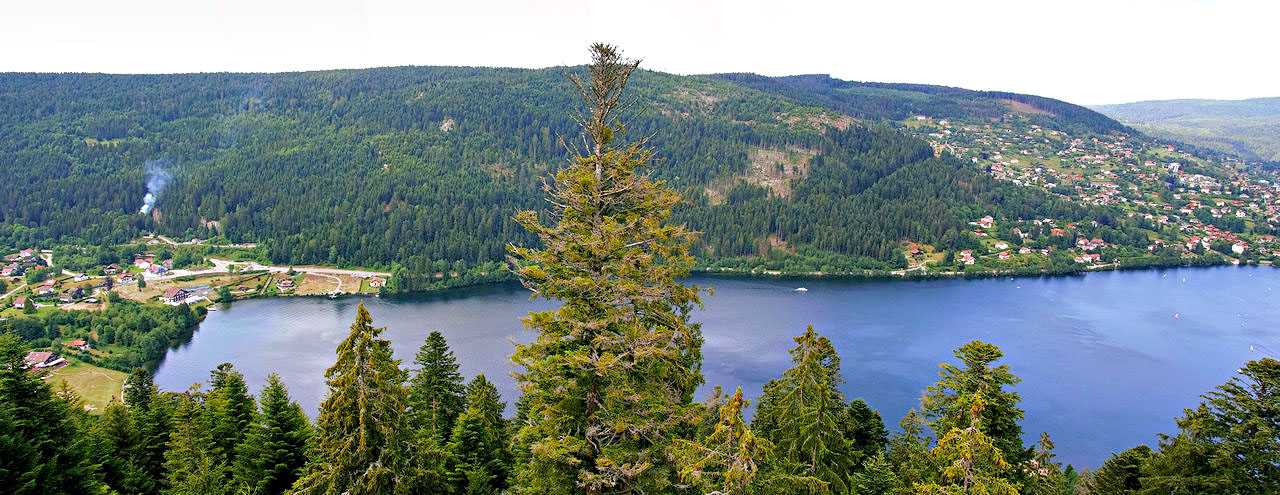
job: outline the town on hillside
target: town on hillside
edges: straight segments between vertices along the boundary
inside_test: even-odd
[[[1076,223],[1048,217],[998,218],[985,214],[972,219],[965,236],[971,239],[971,248],[952,253],[935,253],[930,246],[906,243],[904,251],[912,270],[924,272],[972,272],[1033,269],[1057,263],[1073,263],[1086,269],[1144,265],[1212,263],[1273,264],[1280,256],[1276,233],[1280,225],[1280,184],[1273,172],[1227,157],[1210,158],[1172,145],[1123,134],[1099,135],[1074,135],[1042,125],[1026,115],[1011,112],[999,119],[962,121],[918,115],[901,122],[902,127],[928,142],[937,154],[950,154],[985,170],[992,178],[1039,190],[1076,206],[1106,213],[1103,222]]]

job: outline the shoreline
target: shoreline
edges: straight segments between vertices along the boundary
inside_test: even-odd
[[[974,272],[922,272],[911,270],[901,272],[868,270],[861,272],[795,272],[776,270],[747,270],[728,268],[696,267],[689,272],[689,276],[720,276],[737,278],[778,279],[788,278],[821,280],[914,281],[956,279],[985,279],[1007,277],[1021,278],[1070,277],[1082,276],[1092,273],[1190,268],[1237,267],[1267,267],[1280,268],[1266,263],[1253,264],[1224,261],[1193,260],[1180,263],[1150,263],[1123,265],[1115,263],[1085,267],[1071,270],[1005,270]],[[463,289],[517,281],[514,276],[498,280],[490,280],[455,286],[430,288],[400,292],[381,292],[369,293],[355,292],[338,294],[337,297],[365,296],[380,297],[396,297],[435,293],[457,289]],[[277,293],[269,295],[258,294],[247,297],[237,297],[231,302],[254,299],[285,297],[301,297],[332,298],[323,294],[305,294]],[[210,301],[208,305],[227,304]]]

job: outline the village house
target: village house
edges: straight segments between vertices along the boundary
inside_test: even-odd
[[[64,343],[67,347],[76,349],[85,350],[90,350],[91,348],[89,343],[82,339],[75,339]]]
[[[27,297],[18,297],[13,300],[12,306],[17,309],[25,309],[27,304]]]
[[[369,280],[369,288],[377,288],[385,286],[387,280],[375,277]]]
[[[29,368],[43,369],[56,366],[65,362],[64,358],[50,351],[32,351],[27,354],[24,359],[24,364]]]
[[[167,290],[165,292],[161,297],[161,302],[171,305],[179,305],[186,301],[192,294],[187,288],[175,287]]]
[[[295,285],[292,279],[285,279],[277,282],[277,288],[282,289],[292,289]]]

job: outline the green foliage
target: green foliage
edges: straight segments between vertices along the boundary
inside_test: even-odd
[[[910,410],[899,423],[899,428],[890,439],[888,453],[886,457],[890,465],[894,466],[895,476],[898,481],[894,493],[910,493],[916,485],[931,482],[940,468],[935,465],[933,457],[929,455],[932,440],[924,434],[924,418],[915,410]]]
[[[454,493],[465,494],[496,494],[505,488],[508,466],[505,451],[507,442],[505,421],[501,418],[504,404],[500,402],[496,388],[482,375],[478,375],[468,386],[467,408],[458,418],[448,445],[449,457],[448,477]]]
[[[1142,483],[1142,467],[1150,460],[1154,453],[1150,448],[1143,444],[1120,453],[1114,454],[1093,474],[1092,480],[1089,484],[1089,494],[1094,495],[1127,495],[1141,493]]]
[[[124,347],[105,357],[96,358],[86,352],[77,356],[88,363],[127,372],[161,358],[170,346],[186,338],[198,322],[196,314],[186,305],[170,306],[158,304],[144,304],[113,297],[104,311],[57,311],[44,313],[34,317],[13,318],[0,321],[0,332],[15,334],[25,340],[67,338],[88,338],[91,330],[97,333],[97,346],[116,344]]]
[[[248,388],[242,373],[233,369],[231,363],[222,363],[211,374],[212,389],[205,398],[205,410],[203,416],[212,436],[215,453],[218,457],[218,462],[229,468],[235,464],[235,455],[238,447],[244,440],[253,422],[253,417],[257,407],[252,396],[248,394]]]
[[[775,445],[778,462],[773,468],[795,475],[815,477],[827,484],[833,493],[845,493],[849,488],[849,476],[860,463],[851,438],[843,434],[842,421],[851,421],[838,386],[844,382],[840,372],[840,359],[829,339],[817,334],[810,324],[804,334],[795,338],[796,346],[791,351],[793,367],[783,372],[782,378],[767,382],[752,428]]]
[[[167,487],[164,492],[168,495],[215,495],[228,493],[226,478],[228,469],[222,455],[218,450],[208,423],[209,410],[204,406],[205,394],[194,386],[180,397],[173,418],[174,427],[165,454],[165,464]]]
[[[91,435],[81,435],[79,428],[86,420],[77,400],[68,393],[57,394],[35,373],[29,373],[24,362],[27,348],[20,340],[10,335],[0,335],[0,487],[15,495],[40,494],[91,494],[102,493],[99,468],[91,457]]]
[[[1021,397],[1016,393],[1005,389],[1022,381],[1011,373],[1008,365],[990,366],[1004,355],[997,346],[979,341],[972,341],[955,350],[954,354],[961,362],[963,366],[946,363],[940,365],[939,381],[929,387],[921,398],[921,403],[926,416],[932,421],[928,424],[938,436],[958,428],[965,428],[970,422],[968,409],[960,404],[967,397],[982,393],[984,406],[980,427],[983,433],[988,435],[1009,462],[1018,465],[1028,460],[1021,438],[1022,430],[1019,422],[1024,418],[1024,411],[1018,407]]]
[[[93,433],[97,439],[95,456],[101,460],[100,471],[104,483],[111,489],[121,493],[151,493],[150,480],[140,464],[142,450],[144,446],[139,427],[134,421],[132,411],[121,403],[113,401],[105,407]]]
[[[1163,437],[1158,453],[1144,463],[1141,482],[1142,493],[1159,494],[1177,494],[1188,490],[1203,494],[1266,494],[1280,492],[1280,360],[1265,358],[1248,362],[1231,381],[1206,394],[1202,403],[1178,420],[1179,431],[1177,435]]]
[[[458,371],[459,366],[443,335],[437,331],[432,331],[418,351],[414,360],[416,371],[409,384],[408,399],[408,423],[417,434],[429,436],[441,444],[448,441],[455,420],[466,408],[463,379]]]
[[[287,389],[276,374],[272,373],[261,393],[261,412],[250,426],[245,439],[238,447],[234,468],[234,485],[239,490],[258,495],[276,495],[285,493],[301,475],[306,461],[306,445],[311,433],[310,425],[300,406],[289,398]]]
[[[900,482],[894,472],[893,466],[887,458],[884,452],[877,452],[874,456],[866,459],[860,471],[851,476],[851,488],[850,492],[854,495],[890,495],[896,487],[900,486]]]
[[[916,485],[916,489],[920,494],[955,495],[1018,495],[1018,485],[1001,476],[1012,467],[1005,459],[1002,452],[991,437],[987,436],[980,427],[984,419],[984,402],[982,392],[977,392],[971,395],[963,395],[953,403],[953,407],[962,408],[968,415],[968,427],[955,427],[945,433],[932,451],[932,456],[942,469],[937,482]]]
[[[827,484],[813,477],[789,475],[762,467],[768,464],[774,451],[774,445],[748,428],[743,418],[743,411],[749,404],[739,387],[717,410],[718,420],[706,436],[695,440],[677,439],[672,450],[681,481],[703,493],[722,493],[726,495],[738,495],[756,493],[774,493],[786,489],[820,492],[827,490]]]
[[[620,144],[625,132],[615,114],[624,87],[636,64],[623,60],[613,47],[594,44],[590,82],[579,84],[588,111],[580,117],[586,149],[557,173],[548,188],[552,225],[543,225],[536,211],[519,213],[518,222],[540,239],[542,248],[510,247],[520,279],[540,297],[561,301],[559,309],[531,314],[524,323],[539,334],[532,343],[519,345],[512,359],[520,370],[516,375],[524,391],[528,420],[519,431],[520,442],[532,449],[529,461],[518,470],[520,493],[568,493],[579,488],[587,493],[656,492],[669,491],[677,476],[669,460],[670,441],[693,422],[697,409],[691,398],[701,381],[701,327],[689,323],[689,313],[699,301],[697,288],[682,286],[676,278],[685,275],[694,262],[688,253],[694,234],[682,226],[666,224],[681,196],[639,172],[654,154],[643,142]]]
[[[393,357],[389,341],[377,338],[385,328],[372,328],[372,318],[361,302],[349,335],[337,347],[337,361],[325,373],[328,395],[321,404],[305,475],[295,483],[292,493],[305,494],[345,493],[359,495],[413,493],[413,483],[406,453],[412,446],[412,439],[406,427],[407,392],[403,384],[408,377]]]
[[[1035,449],[1033,458],[1026,468],[1027,472],[1024,493],[1028,495],[1070,495],[1070,480],[1055,461],[1053,451],[1054,445],[1047,432],[1042,432],[1040,439]]]
[[[425,67],[273,74],[118,75],[86,74],[0,74],[5,110],[0,127],[9,130],[0,146],[0,172],[18,186],[0,200],[0,245],[77,244],[92,248],[68,260],[87,267],[98,246],[126,243],[151,230],[180,239],[222,237],[221,242],[258,242],[259,248],[218,253],[244,252],[278,264],[327,264],[378,267],[395,272],[389,291],[425,290],[510,277],[499,265],[508,242],[526,246],[536,240],[510,214],[542,205],[540,181],[564,155],[562,141],[575,134],[573,87],[560,68],[536,70]],[[1117,123],[1082,108],[1043,98],[921,86],[887,87],[827,79],[681,76],[637,70],[630,86],[638,97],[625,118],[631,135],[652,136],[652,144],[663,151],[664,165],[653,173],[692,202],[673,218],[705,233],[694,248],[704,266],[719,261],[744,270],[763,262],[793,271],[851,271],[900,267],[899,242],[904,238],[937,244],[949,229],[963,230],[971,209],[1018,219],[1026,206],[1042,216],[1069,219],[1048,196],[992,180],[973,166],[934,154],[924,142],[874,122],[917,114],[997,119],[1009,110],[1003,100],[1016,100],[1053,112],[1060,129],[1119,130]],[[783,182],[789,197],[752,185],[753,157],[763,150],[814,156]],[[161,196],[155,217],[137,214],[145,191],[144,162],[169,156],[174,181]],[[213,253],[203,246],[175,248],[171,254],[178,267]],[[767,253],[770,235],[787,242],[796,252]],[[843,113],[863,120],[845,123]]]

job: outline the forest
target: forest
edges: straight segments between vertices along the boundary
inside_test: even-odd
[[[654,141],[628,140],[618,120],[622,92],[638,66],[609,45],[593,45],[589,79],[569,78],[588,109],[579,118],[584,145],[570,165],[557,170],[544,188],[549,211],[523,210],[513,219],[537,244],[507,248],[515,273],[536,296],[560,302],[555,309],[531,313],[522,322],[538,336],[512,353],[521,392],[512,417],[493,384],[481,374],[466,380],[448,343],[438,331],[430,334],[406,367],[362,304],[324,379],[328,391],[315,419],[308,418],[276,375],[254,396],[240,371],[228,362],[212,370],[208,381],[183,391],[160,391],[143,368],[133,370],[122,402],[112,402],[98,417],[87,414],[69,390],[55,390],[23,362],[26,350],[63,321],[51,316],[39,327],[7,330],[0,338],[0,484],[15,493],[164,494],[693,494],[1268,494],[1280,492],[1280,361],[1268,358],[1245,363],[1235,378],[1206,394],[1154,448],[1140,445],[1102,460],[1094,471],[1055,462],[1054,441],[1046,431],[1028,446],[1016,375],[997,346],[974,340],[954,350],[954,359],[940,364],[937,382],[922,391],[920,403],[891,429],[870,405],[843,392],[840,356],[831,342],[811,326],[793,340],[791,366],[766,384],[759,399],[717,389],[703,402],[692,397],[702,380],[701,326],[690,318],[703,290],[680,282],[693,266],[697,232],[672,220],[685,203],[678,190],[643,174],[655,155]],[[170,323],[99,315],[113,339],[162,339],[194,315],[178,306]],[[838,179],[849,188],[877,181],[851,173]],[[910,145],[882,162],[914,158]]]
[[[419,270],[444,265],[477,281],[497,276],[488,263],[503,262],[508,244],[531,245],[535,240],[514,218],[516,211],[544,208],[542,178],[571,164],[569,153],[578,146],[571,83],[563,76],[587,70],[581,66],[535,70],[490,68],[412,67],[273,74],[109,75],[97,74],[0,74],[0,169],[11,192],[0,199],[0,245],[49,248],[61,245],[112,248],[152,231],[182,240],[194,238],[258,243],[262,262],[378,268],[398,273],[391,290],[417,290],[438,285]],[[934,244],[940,250],[961,249],[966,221],[988,214],[1011,218],[1052,217],[1083,224],[1098,221],[1136,240],[1144,234],[1109,208],[1080,208],[1043,193],[992,180],[980,169],[946,155],[935,156],[926,143],[890,127],[888,122],[918,112],[988,118],[1009,111],[1011,100],[1042,109],[1055,126],[1086,132],[1124,132],[1122,125],[1089,110],[1046,98],[925,86],[880,85],[806,76],[771,78],[747,75],[679,76],[640,69],[634,77],[621,115],[626,135],[660,149],[650,173],[680,193],[687,202],[672,218],[703,234],[692,245],[701,266],[748,268],[762,264],[808,271],[853,272],[901,268],[903,240]],[[152,188],[156,208],[139,212]]]

